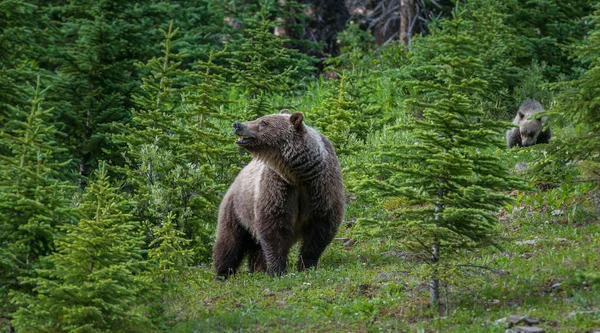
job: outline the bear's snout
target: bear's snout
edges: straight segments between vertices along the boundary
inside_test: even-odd
[[[255,136],[253,132],[252,132],[247,124],[238,122],[233,123],[234,130],[234,134],[238,136],[238,140],[235,143],[241,146],[247,146],[247,145],[255,140]]]
[[[234,130],[234,134],[239,135],[244,135],[245,132],[247,132],[247,126],[244,124],[240,122],[235,122],[233,125]]]

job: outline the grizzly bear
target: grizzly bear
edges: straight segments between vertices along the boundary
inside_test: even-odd
[[[512,124],[518,125],[518,127],[509,129],[506,134],[506,139],[508,148],[515,146],[530,146],[536,144],[549,142],[551,135],[550,130],[546,123],[548,117],[543,117],[540,119],[528,119],[536,113],[544,111],[542,105],[536,100],[529,99],[522,103]]]
[[[239,138],[235,143],[251,152],[252,160],[238,175],[226,193],[220,206],[216,239],[213,251],[214,266],[218,278],[226,278],[235,273],[244,257],[248,257],[249,272],[266,270],[269,275],[282,275],[286,270],[288,252],[295,242],[301,241],[300,254],[297,266],[298,271],[315,266],[325,249],[332,240],[340,225],[344,215],[345,195],[341,169],[333,146],[327,138],[303,122],[304,114],[297,112],[290,114],[288,110],[282,110],[280,114],[269,115],[244,123],[234,122],[234,132]]]

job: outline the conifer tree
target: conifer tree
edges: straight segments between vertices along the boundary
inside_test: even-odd
[[[232,78],[243,91],[248,103],[245,107],[247,118],[255,118],[275,111],[276,106],[270,104],[269,96],[275,94],[285,94],[297,88],[300,82],[314,70],[312,66],[314,59],[294,49],[287,48],[286,44],[290,42],[288,38],[281,36],[275,36],[273,32],[276,22],[268,19],[268,10],[267,6],[261,6],[260,11],[253,16],[247,18],[243,21],[244,29],[241,36],[233,41],[229,47],[231,54],[230,61]]]
[[[41,90],[39,78],[30,98],[31,105],[28,111],[13,107],[9,107],[10,119],[1,130],[0,157],[0,316],[10,318],[14,309],[10,302],[12,292],[31,290],[26,286],[22,285],[19,279],[33,275],[41,257],[48,255],[54,250],[54,243],[59,234],[58,227],[71,219],[69,198],[73,188],[63,178],[70,161],[59,160],[62,150],[56,142],[57,130],[50,124],[54,117],[54,111],[44,107],[44,99],[45,90]]]
[[[79,164],[79,174],[85,177],[94,169],[99,159],[107,160],[113,164],[121,164],[121,148],[112,141],[113,123],[127,123],[131,117],[130,110],[134,105],[131,95],[138,91],[140,85],[138,72],[134,65],[135,61],[146,61],[155,54],[159,36],[148,32],[156,27],[155,20],[160,20],[169,9],[166,2],[143,1],[91,0],[76,0],[72,1],[59,1],[51,6],[45,6],[45,14],[52,19],[47,31],[51,34],[52,42],[48,52],[48,67],[57,72],[59,77],[55,91],[60,120],[68,136],[65,144],[70,150],[73,157]]]
[[[524,52],[519,53],[518,64],[523,67],[529,66],[533,61],[547,64],[546,71],[547,78],[551,79],[561,74],[571,75],[574,62],[568,57],[568,53],[561,49],[559,45],[564,45],[575,40],[582,40],[586,35],[591,27],[584,18],[593,13],[595,1],[583,0],[574,0],[566,2],[559,0],[538,0],[534,1],[524,0],[501,1],[502,7],[507,7],[507,25],[515,28],[517,33],[515,37],[525,48]]]
[[[151,272],[153,278],[164,284],[181,281],[184,275],[184,271],[190,267],[193,263],[194,253],[189,247],[190,240],[185,237],[185,233],[181,232],[173,222],[175,218],[174,212],[169,212],[163,222],[158,226],[154,227],[153,232],[155,238],[150,244],[149,259],[157,261],[155,271]]]
[[[136,96],[137,107],[133,111],[133,125],[125,128],[126,134],[116,137],[130,148],[126,152],[127,164],[123,171],[138,203],[137,215],[145,225],[150,240],[154,239],[153,228],[161,225],[168,215],[172,213],[171,222],[191,241],[189,245],[194,251],[196,261],[208,259],[210,251],[209,246],[215,225],[219,195],[227,181],[217,182],[219,176],[227,178],[230,166],[223,163],[233,151],[233,145],[229,148],[223,148],[224,139],[215,123],[221,116],[223,80],[222,76],[224,69],[212,62],[222,53],[213,53],[206,62],[199,62],[194,72],[180,68],[182,55],[173,52],[177,30],[171,26],[168,31],[164,32],[164,55],[139,66],[149,73],[143,80],[143,94]]]
[[[573,57],[579,61],[587,68],[579,78],[566,82],[555,84],[553,88],[557,88],[561,91],[557,98],[557,103],[554,113],[565,122],[572,123],[577,129],[574,136],[558,136],[551,141],[550,152],[552,159],[565,162],[572,161],[581,161],[578,165],[582,168],[584,180],[597,182],[598,186],[596,194],[596,215],[600,220],[600,88],[600,60],[598,56],[600,49],[600,9],[597,8],[593,15],[586,19],[594,26],[591,33],[584,42],[574,45],[571,49]]]
[[[332,93],[330,97],[324,100],[323,104],[316,109],[313,117],[315,120],[314,125],[321,130],[324,135],[334,144],[338,153],[345,153],[345,147],[351,133],[360,139],[365,139],[368,128],[368,117],[362,112],[366,110],[359,107],[358,103],[350,98],[346,91],[346,75],[341,75],[341,79],[335,89],[337,94]]]
[[[472,23],[472,36],[479,47],[475,56],[481,60],[483,67],[480,77],[488,82],[487,86],[482,94],[483,108],[485,114],[484,118],[501,119],[511,119],[514,115],[514,106],[519,104],[524,100],[515,100],[515,91],[523,77],[527,77],[528,68],[522,69],[517,66],[518,56],[524,53],[524,45],[517,37],[516,30],[506,23],[509,16],[506,9],[501,2],[493,2],[483,0],[470,2],[466,5],[468,12],[467,17]]]
[[[34,14],[36,7],[31,1],[22,0],[0,1],[0,88],[0,124],[4,124],[5,118],[11,113],[8,106],[18,107],[27,106],[29,96],[23,93],[26,81],[35,81],[35,67],[32,63],[36,41],[33,35],[33,29],[35,25]]]
[[[502,132],[508,124],[489,121],[475,122],[482,114],[480,94],[488,83],[481,78],[482,61],[472,55],[477,54],[477,45],[470,36],[470,24],[455,12],[455,18],[443,22],[439,33],[422,40],[434,56],[426,62],[421,63],[417,70],[428,73],[427,78],[405,83],[413,96],[406,101],[406,106],[423,109],[423,118],[406,127],[414,138],[414,142],[399,146],[382,147],[383,163],[368,166],[380,174],[387,174],[387,179],[368,179],[361,186],[372,190],[376,195],[400,202],[401,208],[392,211],[390,220],[378,223],[384,232],[398,235],[406,238],[403,243],[427,258],[431,303],[435,306],[439,305],[440,282],[448,281],[447,274],[453,255],[473,247],[493,244],[498,209],[512,200],[499,191],[519,186],[519,182],[510,176],[497,157],[490,153],[491,148],[501,146]]]
[[[139,226],[132,214],[134,203],[122,195],[119,188],[112,186],[102,163],[95,180],[88,188],[78,209],[79,223],[65,227],[67,233],[65,237],[57,242],[57,252],[47,257],[48,268],[37,270],[37,277],[23,279],[23,282],[33,285],[34,295],[20,294],[13,302],[20,306],[15,315],[15,327],[21,332],[152,332],[152,324],[144,314],[144,305],[152,289],[141,277],[146,267],[142,255],[143,238]]]
[[[507,10],[502,3],[483,0],[473,0],[464,5],[462,14],[472,30],[470,35],[478,46],[471,55],[481,60],[483,66],[478,76],[487,81],[487,85],[481,91],[484,113],[483,119],[509,119],[514,116],[514,106],[523,102],[514,100],[513,92],[525,75],[525,70],[517,67],[517,59],[524,51],[524,46],[517,36],[515,29],[507,24],[508,17]],[[408,66],[404,66],[408,75],[413,79],[429,79],[435,76],[435,72],[420,70],[418,65],[436,56],[435,51],[429,47],[429,42],[424,42],[427,38],[416,39],[411,46],[411,54],[408,60]],[[429,24],[430,35],[435,36],[442,33],[440,22],[436,20]]]

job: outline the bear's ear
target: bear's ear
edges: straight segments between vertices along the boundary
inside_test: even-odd
[[[525,117],[524,112],[523,114],[520,110],[518,113],[519,118],[522,119]]]
[[[290,109],[281,109],[280,112],[280,114],[287,114],[287,115],[291,114],[289,110]]]
[[[294,126],[297,130],[302,131],[304,130],[303,118],[304,118],[303,114],[300,112],[294,112],[290,117],[290,121]]]

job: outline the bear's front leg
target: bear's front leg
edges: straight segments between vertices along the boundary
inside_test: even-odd
[[[551,136],[551,132],[549,128],[546,129],[546,130],[540,133],[536,141],[537,144],[545,143],[549,143]]]
[[[250,247],[254,245],[254,241],[251,235],[237,220],[232,208],[227,205],[220,215],[218,225],[217,235],[213,251],[213,262],[218,279],[225,279],[235,274],[245,254]]]
[[[339,218],[336,218],[335,214],[330,213],[318,217],[314,217],[302,230],[302,244],[297,268],[298,272],[309,268],[316,267],[319,259],[326,248],[334,238],[340,223],[338,222]]]
[[[284,222],[280,219],[274,219],[270,221],[265,221],[266,227],[261,229],[260,234],[261,236],[260,243],[267,265],[267,273],[271,276],[282,276],[286,271],[288,254],[293,242],[293,229],[289,226],[287,221]]]

